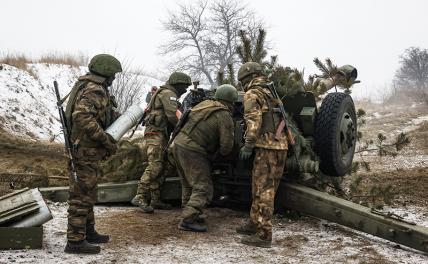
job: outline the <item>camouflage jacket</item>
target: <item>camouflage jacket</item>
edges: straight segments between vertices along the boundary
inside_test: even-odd
[[[177,93],[175,89],[170,84],[166,84],[162,86],[152,95],[151,100],[148,106],[148,112],[145,121],[146,126],[145,129],[145,134],[150,133],[156,133],[160,132],[165,134],[167,137],[171,133],[178,121],[176,114],[178,107],[178,102]]]
[[[283,131],[278,139],[275,139],[275,133],[281,119],[280,113],[278,111],[274,111],[277,106],[276,100],[272,95],[270,91],[267,87],[268,79],[264,77],[257,77],[248,84],[244,98],[244,117],[246,124],[245,141],[245,145],[252,148],[256,147],[268,149],[283,150],[288,149],[288,145],[285,131]]]
[[[68,120],[68,125],[71,132],[71,139],[72,143],[79,146],[79,148],[103,148],[104,144],[107,140],[107,136],[104,130],[114,122],[118,118],[119,114],[113,109],[116,104],[110,95],[108,89],[104,87],[105,78],[90,73],[79,78],[72,90],[69,97],[66,110],[66,116]]]
[[[205,154],[212,155],[218,152],[224,156],[229,154],[233,148],[234,136],[234,125],[230,111],[228,107],[217,101],[213,100],[206,100],[193,107],[190,113],[187,122],[176,137],[173,143],[182,147]]]
[[[150,90],[146,95],[145,103],[146,102],[148,104],[149,104],[153,94]]]

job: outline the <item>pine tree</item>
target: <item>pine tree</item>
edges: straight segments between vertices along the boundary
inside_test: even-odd
[[[259,32],[255,41],[256,42],[252,42],[249,38],[244,30],[240,30],[239,34],[242,44],[237,46],[236,52],[241,60],[242,64],[249,62],[256,62],[264,65],[269,64],[263,60],[267,57],[267,50],[265,49],[265,45],[266,31],[263,29],[259,29]],[[275,59],[276,62],[276,56]]]

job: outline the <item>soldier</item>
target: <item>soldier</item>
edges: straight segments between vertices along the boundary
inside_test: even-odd
[[[206,232],[207,228],[204,220],[200,217],[202,210],[211,201],[213,194],[213,185],[211,177],[211,162],[218,153],[222,155],[228,155],[231,151],[233,147],[234,133],[234,126],[231,114],[234,102],[238,99],[237,89],[230,85],[222,85],[218,87],[213,100],[205,100],[195,106],[191,111],[186,122],[174,140],[172,150],[178,173],[180,177],[182,188],[182,204],[183,208],[182,219],[179,224],[178,228],[185,231]]]
[[[147,108],[147,115],[145,119],[145,132],[143,141],[140,146],[143,156],[146,156],[148,160],[148,165],[143,174],[138,185],[137,194],[131,201],[134,205],[138,205],[145,213],[153,213],[155,209],[169,209],[170,205],[162,202],[160,196],[160,189],[164,179],[162,171],[164,166],[163,153],[170,135],[178,121],[176,113],[178,109],[178,98],[185,93],[187,88],[191,85],[191,78],[186,74],[179,72],[173,72],[170,76],[166,84],[162,86],[153,94],[150,102]]]
[[[151,90],[147,93],[146,98],[145,100],[148,105],[149,103],[151,99],[151,98],[155,92],[156,92],[158,88],[156,86],[152,86]]]
[[[122,71],[121,63],[115,57],[105,54],[100,54],[93,57],[88,65],[89,73],[80,77],[70,92],[65,114],[70,132],[70,139],[73,145],[73,156],[75,160],[75,167],[77,174],[77,179],[70,175],[70,185],[68,217],[67,242],[65,249],[66,253],[100,253],[100,247],[90,243],[106,243],[110,240],[108,235],[101,235],[95,230],[94,207],[96,200],[96,193],[97,179],[100,175],[99,161],[114,153],[116,149],[116,141],[104,131],[119,116],[114,110],[116,103],[110,94],[108,88],[115,78],[115,74]]]
[[[271,220],[274,209],[274,200],[276,191],[283,173],[286,160],[288,145],[286,134],[284,131],[276,131],[281,120],[280,113],[277,108],[278,104],[274,98],[268,87],[269,80],[263,72],[262,66],[254,62],[248,62],[241,66],[238,72],[238,80],[242,83],[245,92],[244,99],[244,118],[246,123],[245,142],[244,146],[241,148],[239,156],[241,160],[246,160],[250,158],[254,152],[254,157],[252,173],[252,204],[250,214],[250,219],[235,231],[241,234],[250,235],[242,237],[241,242],[248,245],[263,247],[270,247],[272,238],[272,225]]]

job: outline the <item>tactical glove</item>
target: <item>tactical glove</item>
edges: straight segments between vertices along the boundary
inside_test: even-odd
[[[116,153],[117,148],[116,141],[110,134],[106,133],[106,139],[103,143],[108,152],[108,156],[113,155]]]
[[[240,150],[239,157],[240,160],[247,160],[251,157],[253,150],[253,149],[254,148],[250,147],[244,145]]]

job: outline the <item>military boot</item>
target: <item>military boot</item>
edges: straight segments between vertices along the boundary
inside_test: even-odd
[[[154,208],[150,205],[147,203],[143,201],[142,200],[139,206],[145,214],[146,213],[150,214],[154,213]]]
[[[237,228],[236,227],[236,232],[240,234],[249,235],[251,235],[256,234],[257,230],[257,226],[250,220],[246,220],[242,225]]]
[[[241,243],[248,245],[257,247],[270,248],[271,246],[271,240],[269,239],[263,239],[256,234],[252,234],[254,235],[246,236],[242,237],[241,239]]]
[[[200,214],[202,215],[198,215],[195,220],[196,222],[205,224],[206,222],[206,215]]]
[[[178,227],[180,230],[196,232],[207,232],[207,227],[205,223],[199,222],[195,220],[190,220],[182,219],[178,225]]]
[[[99,243],[106,243],[108,242],[110,237],[108,235],[104,235],[100,234],[95,230],[94,226],[88,226],[86,230],[86,240],[90,243],[98,244]]]
[[[87,240],[83,240],[81,241],[67,241],[67,243],[64,252],[72,254],[96,254],[100,253],[100,248],[99,246],[90,244]]]
[[[151,193],[151,201],[150,206],[154,208],[153,209],[167,210],[171,210],[172,208],[171,204],[165,203],[161,200],[160,191],[154,191],[152,192]]]
[[[142,195],[141,194],[137,194],[131,201],[131,204],[135,206],[139,206],[140,205],[140,201],[142,198],[141,199]]]
[[[144,213],[150,213],[148,214],[154,213],[154,209],[150,204],[149,199],[150,201],[150,194],[145,193],[147,194],[142,193],[140,197],[138,206],[141,208]]]

